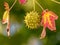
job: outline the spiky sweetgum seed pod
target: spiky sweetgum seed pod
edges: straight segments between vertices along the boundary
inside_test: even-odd
[[[34,29],[40,26],[40,15],[38,15],[38,13],[34,11],[31,12],[26,14],[24,22],[25,22],[27,27],[31,29]]]

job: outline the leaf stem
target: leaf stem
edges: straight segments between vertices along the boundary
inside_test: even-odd
[[[60,4],[60,2],[59,2],[55,0],[50,0],[58,4]]]
[[[35,12],[35,0],[33,0],[33,6],[34,4],[33,8]]]
[[[12,9],[15,4],[16,4],[17,0],[15,0],[11,7],[10,8],[9,12],[11,9]]]
[[[35,1],[38,6],[43,10],[45,9],[40,5],[42,4],[40,4],[36,1]]]

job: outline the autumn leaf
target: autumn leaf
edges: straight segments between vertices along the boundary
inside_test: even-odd
[[[41,39],[45,37],[46,35],[46,28],[48,28],[52,31],[56,31],[55,19],[56,21],[58,18],[58,16],[53,12],[48,10],[44,10],[42,13],[42,21],[41,22],[43,26],[43,30],[41,34],[41,38],[40,36]],[[43,34],[44,34],[44,35],[43,36]]]
[[[7,22],[7,28],[6,26],[8,36],[10,36],[10,28],[9,17],[9,11],[5,11],[3,15],[2,24],[6,24]]]
[[[9,8],[9,4],[6,2],[4,2],[5,10],[6,10],[3,15],[2,24],[6,24],[7,22],[7,27],[6,28],[8,36],[9,38],[10,36],[10,26],[9,15],[10,10],[11,10],[17,1],[18,0],[15,0],[12,6]]]

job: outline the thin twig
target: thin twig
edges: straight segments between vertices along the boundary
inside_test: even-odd
[[[12,6],[11,5],[9,12],[11,10],[17,1],[18,0],[15,0]]]
[[[45,9],[40,5],[42,4],[40,4],[36,1],[35,1],[38,6],[43,10]]]
[[[59,2],[55,0],[50,0],[58,4],[60,4],[60,2]]]
[[[33,0],[33,6],[34,4],[33,8],[35,12],[35,0]]]

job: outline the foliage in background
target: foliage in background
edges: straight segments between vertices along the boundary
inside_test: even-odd
[[[12,35],[10,39],[6,36],[4,32],[5,30],[4,29],[5,29],[6,25],[3,26],[1,23],[4,10],[5,11],[4,6],[3,6],[4,1],[8,2],[10,6],[13,4],[14,0],[2,0],[0,1],[0,30],[2,30],[2,31],[0,31],[1,33],[0,33],[0,45],[29,45],[29,44],[32,45],[31,41],[30,40],[32,40],[33,42],[36,41],[36,42],[40,42],[40,45],[60,45],[60,18],[56,21],[56,28],[57,28],[56,32],[53,32],[48,29],[46,30],[47,31],[47,35],[46,38],[43,39],[43,40],[41,40],[39,39],[42,29],[44,29],[41,27],[37,29],[34,29],[34,30],[29,29],[25,26],[25,23],[23,21],[24,20],[24,17],[26,15],[26,12],[32,11],[33,8],[32,2],[33,3],[32,0],[28,0],[28,2],[25,5],[20,5],[20,3],[18,1],[10,12],[10,21],[11,21],[11,24],[13,27],[11,30],[12,31]],[[57,4],[53,2],[51,0],[44,0],[42,1],[42,0],[37,0],[46,10],[47,8],[50,10],[54,12],[58,15],[58,17],[60,17],[60,6],[59,6],[60,4]],[[40,7],[36,5],[36,11],[40,12],[40,16],[42,11]],[[19,27],[18,27],[15,25],[17,22]],[[14,31],[16,32],[13,34]],[[57,0],[57,1],[60,1],[60,0]],[[34,41],[32,39],[34,39]],[[16,27],[14,28],[14,27]],[[16,28],[16,30],[15,29]],[[19,28],[17,29],[17,28]],[[30,43],[28,44],[28,43]],[[38,44],[36,43],[36,44]],[[43,43],[41,44],[41,43]],[[14,24],[14,25],[13,24]],[[17,27],[17,28],[16,28]],[[4,28],[4,29],[3,28]],[[14,30],[13,29],[14,29]],[[39,45],[39,44],[38,45]]]

